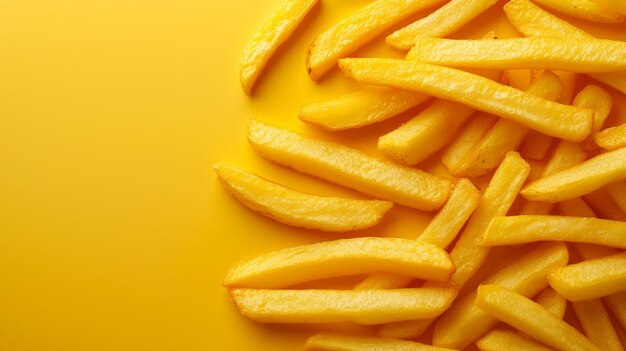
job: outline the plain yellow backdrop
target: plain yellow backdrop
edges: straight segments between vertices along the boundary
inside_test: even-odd
[[[238,68],[240,49],[281,0],[18,0],[0,0],[0,350],[291,350],[300,348],[310,330],[258,325],[240,316],[219,283],[230,265],[260,253],[297,244],[341,237],[318,232],[291,229],[252,213],[234,201],[218,184],[210,166],[217,161],[235,165],[304,191],[359,197],[356,193],[269,164],[251,152],[244,135],[248,119],[257,118],[331,140],[338,140],[375,154],[376,137],[395,127],[410,114],[361,131],[326,134],[301,124],[296,117],[299,105],[352,90],[356,85],[334,70],[320,84],[309,81],[304,66],[304,53],[315,35],[369,0],[322,0],[285,48],[280,51],[258,83],[253,98],[246,98],[239,87]],[[414,237],[427,222],[429,214],[398,207],[391,211],[383,224],[355,235],[386,235]],[[515,35],[501,15],[500,4],[456,35],[475,38],[493,29],[501,36]],[[626,26],[583,26],[601,37],[626,39]],[[355,55],[402,57],[402,53],[389,49],[380,39]],[[425,168],[437,169],[437,164],[427,160]],[[622,98],[617,110],[626,111]]]

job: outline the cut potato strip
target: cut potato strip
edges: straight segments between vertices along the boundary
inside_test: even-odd
[[[455,298],[457,291],[451,288],[414,288],[410,289],[338,290],[274,290],[252,289],[230,289],[231,298],[242,314],[253,320],[264,323],[325,323],[348,322],[369,325],[386,323],[414,318],[434,318],[443,312]]]
[[[382,325],[378,331],[378,335],[382,337],[398,338],[403,339],[409,339],[414,338],[423,334],[430,326],[434,320],[432,319],[426,319],[424,320],[410,320],[391,323]]]
[[[564,37],[574,39],[593,39],[594,37],[582,30],[555,16],[535,5],[528,0],[512,0],[504,6],[505,12],[510,21],[516,28],[520,32],[526,36],[551,37]],[[626,71],[620,72],[590,74],[593,78],[610,86],[626,94]]]
[[[599,39],[575,39],[540,37],[514,38],[494,40],[478,39],[463,39],[421,38],[417,40],[412,50],[414,59],[429,63],[462,68],[521,69],[559,69],[572,72],[587,73],[599,73],[626,70],[626,43],[619,41]]]
[[[396,275],[383,273],[376,273],[369,276],[362,281],[353,288],[356,289],[398,289],[403,288],[410,284],[414,279],[410,277],[400,275]]]
[[[601,130],[613,106],[613,100],[610,94],[606,90],[594,85],[588,85],[576,95],[573,101],[573,105],[591,109],[594,111],[594,119],[592,127],[592,132],[594,133]]]
[[[582,151],[579,144],[561,140],[558,144],[543,170],[542,173],[542,177],[546,177],[558,172],[575,166],[583,162],[587,157],[586,153]]]
[[[561,202],[557,204],[557,209],[560,214],[564,216],[583,217],[596,217],[595,213],[582,198],[576,198],[574,199],[568,200]]]
[[[576,350],[589,350],[600,351],[599,348],[577,330],[533,301],[511,290],[495,285],[483,285],[478,288],[478,294],[475,302],[478,307],[505,323],[510,325],[536,340],[557,350],[567,351]]]
[[[291,35],[309,12],[318,1],[316,0],[286,0],[278,11],[274,13],[270,19],[256,32],[251,40],[244,48],[240,64],[240,80],[244,91],[247,95],[251,94],[254,84],[269,60],[274,53]]]
[[[318,126],[327,130],[336,131],[362,127],[388,119],[427,101],[431,96],[418,93],[389,88],[369,87],[348,93],[334,99],[305,104],[301,108],[298,116],[300,120]]]
[[[609,150],[613,150],[626,147],[626,123],[619,126],[609,128],[605,129],[600,132],[594,134],[593,138],[597,145],[605,149]]]
[[[367,228],[379,223],[386,212],[393,207],[393,203],[387,201],[373,200],[359,200],[335,197],[322,197],[299,192],[269,181],[247,172],[225,165],[214,165],[214,169],[225,187],[234,197],[251,210],[282,223],[293,226],[335,232],[343,232]]]
[[[624,349],[607,312],[599,299],[592,300],[572,302],[572,307],[575,314],[583,329],[586,336],[599,347],[603,350],[610,351],[623,351]]]
[[[290,131],[252,120],[249,125],[248,138],[252,147],[262,156],[272,161],[356,190],[375,197],[395,202],[406,206],[428,211],[436,209],[443,205],[450,193],[453,185],[451,181],[419,170],[401,166],[369,156],[358,150],[339,144],[306,137]]]
[[[526,199],[534,201],[558,202],[578,197],[592,192],[610,183],[626,180],[626,148],[606,152],[570,168],[557,172],[533,182],[525,187],[521,193]]]
[[[552,351],[552,349],[546,347],[514,331],[502,329],[494,329],[488,333],[476,342],[476,345],[480,351],[500,351],[504,350],[513,351]]]
[[[536,299],[536,302],[550,312],[561,319],[563,319],[566,310],[567,304],[567,300],[560,295],[553,289],[551,287],[547,287],[539,293]]]
[[[563,241],[595,244],[626,249],[626,222],[608,220],[593,218],[581,218],[562,216],[502,216],[494,218],[480,240],[479,245],[491,246],[512,245],[532,242],[556,240]],[[456,262],[453,256],[451,255],[453,262]]]
[[[622,252],[617,254],[595,259],[587,260],[561,268],[555,269],[548,277],[551,286],[562,296],[571,301],[577,301],[593,299],[609,295],[626,291],[626,252]]]
[[[594,211],[599,217],[616,221],[626,221],[626,214],[620,209],[618,205],[613,199],[606,189],[602,188],[591,193],[583,196],[583,198],[585,201]]]
[[[604,6],[601,6],[596,0],[532,0],[544,6],[564,14],[594,22],[603,23],[618,23],[624,21],[624,17],[618,13]]]
[[[311,79],[317,80],[337,64],[337,60],[347,56],[394,25],[411,15],[427,8],[443,3],[445,0],[376,0],[347,17],[319,35],[311,45],[307,53],[306,62],[307,69]]]
[[[391,59],[353,58],[340,60],[340,66],[348,77],[364,83],[379,85],[386,85],[402,89],[416,91],[464,104],[479,110],[492,113],[549,135],[573,141],[582,141],[590,134],[593,115],[593,111],[577,107],[558,104],[511,87],[506,86],[480,76],[452,68],[432,65],[420,62]]]
[[[411,277],[446,282],[454,271],[454,266],[445,251],[434,245],[407,239],[391,238],[364,237],[331,241],[298,246],[268,253],[234,267],[224,279],[224,285],[231,287],[278,288],[309,281],[335,277],[380,272],[392,273]]]
[[[417,38],[426,37],[445,37],[454,32],[478,16],[496,3],[498,0],[475,0],[471,1],[463,0],[452,0],[429,15],[393,33],[386,38],[387,43],[396,48],[404,50],[408,50],[414,45]]]
[[[484,284],[494,284],[511,289],[527,297],[532,297],[548,286],[547,276],[554,269],[566,265],[569,257],[567,247],[562,243],[545,243],[520,257],[492,276],[485,280]],[[474,305],[477,291],[473,291],[458,300],[436,321],[433,336],[433,344],[439,346],[463,349],[472,343],[496,325],[498,320]]]
[[[592,0],[595,2],[599,5],[610,9],[616,12],[626,16],[626,3],[622,0]]]
[[[412,341],[401,340],[388,338],[371,337],[363,336],[355,336],[327,333],[319,333],[310,337],[305,344],[304,349],[310,351],[374,351],[378,350],[397,351],[454,351],[449,349],[432,346]]]
[[[520,154],[526,159],[537,160],[543,160],[547,155],[552,145],[554,138],[536,131],[530,131],[528,135],[524,139],[519,149]]]
[[[621,292],[604,297],[603,300],[611,310],[623,329],[626,330],[626,292]]]
[[[455,140],[447,147],[442,155],[441,160],[451,174],[455,176],[460,176],[461,169],[465,161],[474,150],[489,131],[497,122],[497,117],[483,112],[479,112],[468,122]]]

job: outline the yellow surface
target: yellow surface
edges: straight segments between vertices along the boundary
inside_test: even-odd
[[[375,154],[377,137],[398,126],[403,117],[355,132],[323,133],[297,120],[300,104],[335,97],[357,86],[333,69],[318,85],[308,78],[304,65],[305,50],[316,35],[370,0],[322,1],[259,79],[252,99],[241,91],[238,74],[241,49],[282,1],[146,0],[19,0],[0,3],[0,350],[297,350],[314,331],[259,325],[240,316],[219,283],[232,264],[269,251],[304,243],[332,239],[340,236],[292,229],[255,214],[232,199],[220,185],[210,166],[218,161],[238,166],[298,189],[325,195],[357,195],[270,164],[253,153],[245,138],[245,127],[250,117],[351,144]],[[426,226],[427,214],[397,206],[380,226],[360,233],[414,237]],[[502,2],[454,36],[479,37],[491,29],[503,38],[513,33],[501,14]],[[597,37],[626,39],[626,25],[583,26]],[[356,55],[404,57],[404,53],[387,48],[381,35],[376,44],[359,51]],[[623,97],[618,107],[623,116],[626,104]],[[607,123],[620,121],[613,115]]]

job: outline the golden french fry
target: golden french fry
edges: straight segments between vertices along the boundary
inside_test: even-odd
[[[475,304],[481,309],[538,341],[557,350],[567,351],[574,350],[590,350],[601,351],[598,347],[574,328],[533,301],[515,292],[497,285],[484,285],[479,287]]]
[[[392,26],[418,11],[440,4],[444,0],[376,0],[347,17],[319,35],[311,45],[307,53],[306,64],[308,72],[312,80],[317,80],[329,70],[336,65],[337,60],[347,56]]]
[[[625,15],[626,15],[626,3],[625,3],[621,0],[593,0],[599,5],[608,8],[620,14]]]
[[[351,322],[368,325],[386,323],[414,318],[433,318],[439,315],[448,307],[455,297],[457,292],[452,288],[413,288],[409,289],[337,290],[275,290],[253,289],[230,289],[231,298],[242,314],[253,320],[264,323],[324,323]]]
[[[613,150],[626,147],[626,123],[619,126],[608,128],[594,134],[593,137],[594,141],[601,147],[608,150]]]
[[[610,183],[626,180],[626,148],[606,152],[570,168],[557,172],[533,182],[525,187],[520,193],[527,199],[534,201],[557,202],[574,198],[590,193]]]
[[[606,90],[594,85],[588,85],[577,94],[573,101],[574,105],[594,110],[594,119],[592,127],[592,132],[594,133],[601,130],[613,106],[612,96]]]
[[[514,331],[502,329],[494,329],[488,333],[476,342],[476,345],[480,351],[520,350],[529,351],[551,351],[552,349],[546,347]]]
[[[478,145],[484,137],[498,120],[495,116],[483,112],[479,112],[469,121],[468,121],[459,135],[453,142],[449,144],[442,155],[441,160],[451,174],[455,176],[460,176],[461,169],[465,161]]]
[[[386,85],[402,89],[416,91],[432,95],[436,97],[461,103],[482,111],[489,112],[552,136],[574,141],[584,140],[590,133],[593,116],[593,111],[577,107],[562,105],[498,83],[483,77],[456,69],[428,64],[416,61],[410,61],[391,59],[351,58],[340,60],[339,65],[348,77],[367,84]]]
[[[543,160],[547,156],[548,152],[552,146],[553,138],[547,135],[534,131],[530,131],[523,141],[520,147],[519,151],[522,156],[526,159],[539,160]]]
[[[622,252],[614,255],[584,261],[554,270],[548,277],[551,286],[562,296],[571,301],[575,301],[588,300],[626,291],[626,252]]]
[[[525,216],[507,216],[495,217],[484,233],[478,244],[488,246],[512,245],[540,241],[558,240],[563,241],[595,244],[626,249],[626,222],[608,220],[593,218],[581,218],[562,216],[527,215]],[[453,262],[457,262],[452,254],[451,255]],[[457,274],[461,268],[457,267]]]
[[[614,316],[619,322],[622,328],[626,331],[626,292],[622,292],[603,297],[603,300],[612,311]]]
[[[542,177],[546,177],[563,170],[576,166],[585,160],[587,156],[581,149],[579,144],[561,140],[547,163],[542,172]]]
[[[599,217],[612,220],[619,221],[626,221],[626,214],[621,210],[619,206],[613,199],[606,189],[602,188],[595,191],[589,194],[583,196],[583,198],[589,205]]]
[[[516,28],[520,32],[526,36],[536,36],[565,37],[575,39],[593,39],[594,37],[582,30],[555,16],[535,5],[528,0],[510,0],[504,7],[505,12],[510,21]],[[610,86],[626,94],[626,71],[620,72],[590,74],[593,78]]]
[[[572,308],[580,323],[586,336],[599,347],[603,350],[610,351],[622,351],[624,350],[609,316],[602,303],[599,299],[594,299],[590,300],[572,302]]]
[[[310,351],[368,351],[382,350],[393,351],[454,351],[452,350],[428,345],[412,341],[401,340],[389,338],[372,337],[362,336],[355,336],[327,333],[319,333],[310,337],[305,344],[304,349]]]
[[[626,70],[626,43],[619,41],[599,39],[575,39],[540,37],[516,38],[494,40],[478,39],[464,39],[420,38],[416,40],[413,57],[417,60],[429,63],[462,68],[519,69],[535,68],[540,69],[558,69],[583,73],[593,73],[612,72]]]
[[[225,187],[234,197],[251,210],[285,224],[298,227],[309,228],[335,232],[342,232],[356,230],[370,227],[380,222],[385,213],[392,208],[393,203],[387,201],[373,200],[358,200],[346,198],[317,196],[299,192],[269,181],[250,173],[225,165],[214,165],[214,169]]]
[[[561,202],[557,204],[557,209],[560,214],[564,216],[587,217],[594,217],[596,216],[595,212],[591,209],[583,199],[579,198],[568,200]]]
[[[252,147],[265,158],[307,174],[313,175],[379,198],[395,202],[410,207],[423,210],[434,210],[443,205],[450,193],[453,185],[451,181],[416,169],[400,166],[390,162],[371,157],[358,150],[339,144],[306,137],[290,131],[253,120],[249,123],[248,138]]]
[[[553,289],[551,287],[547,287],[539,293],[536,299],[536,302],[550,312],[561,319],[563,319],[567,305],[567,301]]]
[[[485,280],[484,284],[494,284],[511,289],[527,297],[533,296],[543,289],[548,286],[547,276],[554,269],[566,265],[569,257],[567,247],[562,243],[546,243],[518,258],[499,272]],[[497,324],[499,321],[473,304],[476,297],[476,290],[457,300],[436,322],[433,337],[433,344],[439,346],[463,349],[472,343]]]
[[[251,40],[244,48],[240,64],[240,78],[243,89],[246,94],[250,95],[255,82],[276,50],[288,39],[309,12],[318,1],[316,0],[286,0],[283,4],[261,28],[260,30],[256,32]]]
[[[391,323],[385,324],[380,327],[378,334],[381,337],[397,338],[404,339],[410,339],[422,335],[430,326],[434,320],[432,319],[426,319],[424,320],[412,320],[402,321]]]
[[[498,0],[479,0],[475,1],[457,0],[452,0],[440,8],[429,15],[393,33],[386,38],[387,43],[396,48],[404,50],[410,49],[415,43],[415,39],[422,37],[445,37],[454,32],[478,16],[496,3]]]
[[[337,98],[323,101],[305,104],[301,108],[298,116],[300,120],[318,126],[327,130],[335,131],[361,127],[382,121],[397,115],[428,100],[430,97],[424,94],[388,88],[374,87],[367,88],[345,94]]]
[[[342,276],[380,272],[404,275],[411,277],[446,282],[454,271],[454,266],[445,251],[434,245],[407,239],[390,238],[364,237],[323,242],[293,247],[265,254],[236,266],[230,270],[224,280],[224,285],[231,287],[278,288],[309,281]]]
[[[626,183],[614,183],[606,186],[605,189],[606,191],[613,200],[619,209],[624,213],[626,213]]]
[[[618,23],[624,21],[624,17],[609,8],[600,5],[597,1],[587,0],[533,0],[536,2],[544,6],[565,14],[590,21],[602,23]]]

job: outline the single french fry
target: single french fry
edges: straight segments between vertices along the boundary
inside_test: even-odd
[[[351,322],[368,325],[386,323],[420,317],[425,318],[434,318],[443,312],[450,304],[455,297],[457,292],[452,288],[413,288],[409,289],[338,290],[275,290],[253,289],[230,289],[231,298],[242,314],[253,320],[264,323],[324,323]]]
[[[626,3],[625,3],[621,0],[593,0],[599,5],[608,8],[618,13],[626,16]]]
[[[396,48],[403,50],[409,50],[415,43],[415,39],[422,37],[445,37],[454,32],[475,18],[495,4],[498,0],[476,0],[472,1],[460,0],[452,0],[429,15],[393,33],[386,38],[387,43]]]
[[[409,339],[414,338],[423,334],[430,326],[434,320],[432,319],[427,319],[423,320],[412,320],[402,321],[385,324],[380,327],[377,334],[381,337],[397,338],[404,339]]]
[[[588,339],[574,328],[535,302],[515,292],[497,285],[484,285],[479,287],[475,304],[486,312],[491,314],[496,318],[510,325],[536,340],[557,350],[567,351],[574,350],[590,350],[599,351],[600,349]]]
[[[555,204],[551,203],[527,201],[522,207],[519,212],[519,215],[548,215],[553,209]]]
[[[542,177],[546,177],[556,173],[573,167],[581,163],[586,159],[587,155],[581,148],[579,144],[561,140],[557,145],[552,155],[546,164],[542,172]]]
[[[362,127],[388,119],[427,101],[430,97],[424,94],[388,88],[374,87],[369,87],[345,94],[337,98],[303,105],[300,110],[298,116],[300,120],[320,127],[327,130],[336,131]]]
[[[590,133],[593,116],[593,111],[577,107],[562,105],[498,83],[483,77],[456,69],[428,64],[416,61],[409,61],[393,59],[351,58],[340,60],[339,65],[348,77],[367,84],[386,85],[402,89],[416,91],[432,95],[436,97],[461,103],[482,111],[489,112],[552,136],[574,141],[584,140]]]
[[[468,122],[455,140],[449,144],[442,155],[441,160],[451,174],[456,176],[460,176],[461,169],[465,161],[474,150],[489,131],[497,122],[497,117],[483,112],[479,112]]]
[[[602,188],[595,191],[589,194],[584,195],[583,198],[587,204],[591,207],[598,216],[602,218],[618,221],[626,221],[626,213],[623,212],[613,198],[606,189]]]
[[[605,189],[606,191],[613,200],[619,209],[624,213],[626,213],[626,183],[614,183],[606,186]]]
[[[473,178],[484,175],[497,168],[507,152],[516,150],[520,145],[530,130],[528,128],[510,120],[501,119],[496,123],[466,160],[459,171],[461,175]],[[532,83],[528,90],[528,93],[548,100],[555,101],[561,95],[563,86],[557,76],[551,72],[547,71]]]
[[[597,145],[605,149],[609,150],[613,150],[626,147],[626,123],[619,126],[608,128],[594,134],[593,138]]]
[[[412,341],[401,340],[389,338],[372,337],[364,336],[356,336],[327,333],[319,333],[310,337],[305,344],[304,349],[310,351],[373,351],[377,350],[400,351],[454,351],[449,349],[432,346]]]
[[[398,289],[403,288],[410,284],[414,279],[410,277],[401,275],[397,275],[386,273],[375,273],[370,275],[362,281],[357,284],[353,289]]]
[[[534,0],[535,2],[559,12],[579,18],[594,22],[605,23],[618,23],[624,21],[624,17],[618,13],[608,8],[593,0]]]
[[[346,198],[317,196],[299,192],[269,181],[250,173],[225,165],[214,165],[214,169],[225,187],[234,197],[251,210],[285,224],[297,227],[309,228],[335,232],[343,232],[367,228],[379,223],[386,212],[394,206],[390,201],[370,200],[359,200]]]
[[[572,307],[575,314],[583,329],[586,336],[599,347],[603,350],[610,351],[622,351],[624,350],[609,316],[602,303],[599,299],[594,299],[590,300],[572,302]]]
[[[567,305],[567,301],[553,289],[551,287],[547,287],[539,293],[536,299],[537,303],[556,316],[563,319]]]
[[[595,213],[582,198],[576,198],[574,199],[568,200],[561,202],[557,204],[557,209],[560,214],[564,216],[587,217],[595,217],[596,215]]]
[[[535,131],[531,131],[525,138],[520,147],[520,154],[526,159],[539,160],[543,160],[547,155],[552,145],[553,138],[547,135]]]
[[[434,245],[413,240],[396,238],[363,237],[323,242],[293,247],[265,254],[236,266],[230,270],[224,280],[224,285],[231,287],[278,288],[309,281],[342,276],[380,272],[392,273],[411,277],[446,282],[454,270],[454,266],[445,251]]]
[[[626,330],[626,292],[619,292],[621,293],[612,294],[604,297],[603,300],[611,310],[614,316],[618,321],[623,329]]]
[[[535,5],[528,0],[511,0],[504,6],[504,10],[511,23],[523,34],[530,37],[535,36],[565,37],[575,39],[590,39],[595,38],[588,33],[555,16]],[[590,74],[593,78],[610,86],[621,92],[626,94],[626,71],[619,72]]]
[[[444,0],[375,0],[331,27],[316,38],[309,48],[306,59],[306,67],[311,79],[317,80],[337,64],[337,60],[347,56],[394,25],[411,15],[425,9],[442,3]]]
[[[269,160],[356,190],[380,198],[418,209],[425,210],[434,210],[443,205],[450,193],[453,185],[451,181],[416,169],[400,166],[390,162],[369,156],[358,150],[339,144],[306,137],[290,131],[253,120],[249,123],[248,138],[253,149]]]
[[[541,37],[530,37],[528,38],[514,38],[494,40],[476,39],[464,39],[420,38],[416,40],[413,57],[417,60],[429,63],[462,68],[519,69],[533,68],[538,69],[558,69],[581,73],[599,73],[626,70],[626,43],[619,41],[599,39],[588,39],[584,40],[576,39]]]
[[[566,265],[569,257],[567,247],[562,243],[546,243],[518,258],[503,269],[485,280],[484,284],[495,284],[510,289],[530,298],[548,286],[547,276],[554,269]],[[499,321],[473,304],[476,297],[476,290],[457,300],[450,309],[437,319],[433,335],[433,344],[437,346],[464,349],[497,324]]]
[[[604,89],[595,85],[588,85],[577,94],[573,101],[573,105],[592,109],[595,113],[592,128],[593,133],[597,132],[601,130],[613,106],[612,96]]]
[[[316,0],[286,0],[283,4],[261,28],[256,32],[251,40],[244,48],[240,64],[240,79],[244,92],[250,96],[254,85],[267,63],[274,53],[291,35],[309,12],[318,1]]]
[[[521,192],[526,199],[534,201],[557,202],[574,198],[590,193],[610,183],[626,180],[626,148],[606,152],[570,168],[557,172],[533,182],[525,187]]]
[[[626,291],[626,252],[622,252],[614,255],[584,261],[554,270],[548,277],[551,286],[562,296],[571,301],[575,301],[588,300]]]
[[[546,347],[514,331],[502,329],[494,329],[488,333],[476,342],[476,345],[480,351],[499,351],[503,350],[514,351],[551,351],[552,349]]]
[[[489,246],[512,245],[540,241],[558,240],[563,241],[595,244],[626,249],[626,222],[592,218],[580,218],[564,216],[555,216],[527,215],[525,216],[503,216],[494,218],[478,242],[479,245]],[[452,254],[451,255],[453,262],[457,262]],[[456,275],[461,268],[457,267]]]

